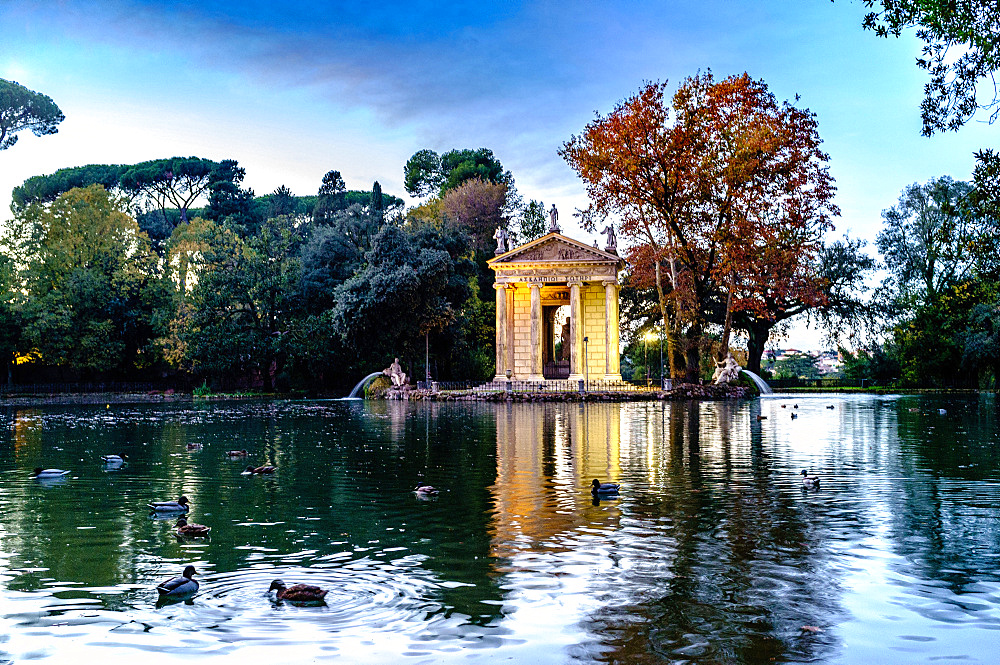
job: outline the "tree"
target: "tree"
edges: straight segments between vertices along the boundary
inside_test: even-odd
[[[9,148],[17,142],[19,132],[28,129],[36,136],[41,136],[57,133],[59,124],[64,120],[64,115],[52,99],[45,95],[31,90],[13,81],[0,79],[0,151]]]
[[[409,159],[404,167],[404,184],[406,191],[412,195],[421,197],[433,194],[441,196],[469,181],[477,179],[488,183],[506,185],[509,192],[513,193],[513,178],[510,172],[504,170],[502,164],[488,148],[480,148],[475,150],[467,149],[449,151],[440,156],[434,151],[425,149],[417,152]]]
[[[445,179],[441,171],[441,158],[434,150],[422,149],[413,154],[404,166],[404,188],[411,195],[421,197],[439,192]]]
[[[525,243],[545,235],[546,231],[546,216],[544,203],[540,201],[530,200],[528,204],[524,206],[521,212],[520,222],[520,226],[518,234],[518,242]]]
[[[918,304],[910,316],[896,323],[890,330],[894,353],[900,368],[900,379],[904,385],[916,387],[977,387],[980,371],[992,371],[992,363],[986,361],[978,351],[981,342],[986,341],[992,336],[993,317],[982,315],[997,307],[996,286],[973,280],[966,280],[943,289],[933,301]]]
[[[225,221],[242,229],[245,235],[251,235],[258,229],[262,219],[255,209],[254,202],[254,193],[252,189],[243,189],[241,185],[245,177],[245,169],[239,166],[237,160],[223,160],[216,169],[214,180],[209,187],[208,205],[203,212],[204,218],[218,222]]]
[[[333,314],[334,325],[345,346],[366,357],[382,359],[415,351],[418,345],[422,348],[425,333],[441,330],[455,319],[458,311],[473,294],[469,281],[475,266],[459,257],[469,251],[461,235],[430,229],[421,229],[411,233],[395,225],[386,225],[378,234],[365,258],[365,266],[337,289]]]
[[[313,219],[320,223],[326,223],[334,213],[347,207],[346,192],[346,185],[339,171],[331,170],[325,174],[318,192],[317,200],[313,212]]]
[[[900,36],[905,29],[915,28],[917,37],[924,42],[921,56],[915,63],[931,77],[924,87],[925,96],[921,104],[923,134],[929,136],[936,131],[960,129],[980,108],[990,113],[989,119],[992,123],[1000,113],[1000,99],[993,75],[1000,67],[1000,50],[996,46],[1000,41],[1000,6],[993,0],[863,0],[866,7],[878,9],[866,15],[863,26],[881,37]],[[993,85],[992,100],[980,104],[977,85],[988,77]]]
[[[17,297],[18,289],[15,259],[6,253],[0,253],[0,360],[6,367],[6,380],[9,384],[12,380],[12,369],[16,354],[21,348],[21,336],[23,325],[17,305]]]
[[[805,312],[814,311],[832,337],[839,338],[845,327],[854,330],[858,321],[866,317],[870,309],[861,299],[866,275],[875,268],[875,261],[862,251],[863,241],[846,238],[828,245],[822,245],[817,252],[786,251],[779,245],[761,248],[761,253],[746,267],[754,276],[736,287],[739,295],[733,316],[733,327],[746,332],[748,337],[747,369],[760,374],[762,356],[771,331],[782,322]]]
[[[638,281],[657,288],[671,358],[676,344],[674,337],[683,329],[687,381],[696,381],[700,370],[700,340],[711,317],[712,300],[720,293],[734,293],[735,285],[755,278],[753,274],[740,274],[753,247],[782,241],[782,235],[791,233],[814,238],[831,226],[831,218],[840,213],[832,201],[835,189],[813,115],[786,102],[779,104],[762,81],[755,81],[745,74],[716,81],[710,72],[685,79],[668,103],[665,83],[649,83],[637,94],[619,103],[607,117],[598,117],[561,147],[560,153],[583,179],[591,201],[590,220],[617,217],[621,239],[632,243],[627,252]]]
[[[508,190],[506,185],[490,183],[474,178],[447,192],[442,199],[442,210],[446,220],[446,224],[469,233],[473,240],[473,247],[479,251],[487,251],[494,247],[493,235],[498,227],[506,228],[510,220],[506,206]]]
[[[39,175],[30,177],[21,185],[12,190],[12,209],[16,212],[25,208],[32,203],[47,203],[53,201],[62,194],[74,188],[84,188],[98,183],[110,193],[127,197],[127,193],[122,191],[119,186],[122,172],[128,167],[124,165],[92,164],[83,166],[64,168],[48,175]]]
[[[380,213],[384,212],[386,203],[383,195],[381,186],[379,182],[375,181],[372,188],[370,207],[373,212]]]
[[[296,208],[296,198],[288,186],[282,185],[273,191],[268,201],[266,218],[271,219],[283,216],[289,216],[294,215]]]
[[[885,226],[877,237],[877,245],[889,275],[884,282],[882,298],[895,314],[910,310],[919,305],[935,301],[942,292],[972,275],[977,267],[977,257],[994,253],[998,237],[995,225],[981,218],[967,205],[972,189],[969,184],[945,176],[930,181],[924,185],[914,184],[904,188],[897,205],[883,212]],[[983,252],[974,251],[978,247],[993,249]]]
[[[24,296],[19,308],[24,320],[23,333],[29,345],[39,351],[46,363],[86,371],[127,371],[140,362],[137,355],[148,343],[152,335],[148,288],[156,275],[156,257],[150,249],[148,239],[135,222],[101,186],[93,185],[87,188],[70,190],[48,205],[33,204],[16,217],[11,246],[22,268],[20,278]]]
[[[315,228],[301,250],[302,274],[302,290],[306,308],[311,312],[318,313],[333,307],[335,289],[353,275],[362,265],[364,254],[344,231],[344,227],[338,224],[337,226],[322,226]]]
[[[509,191],[513,189],[513,178],[510,172],[505,170],[492,151],[486,148],[480,148],[475,150],[465,149],[446,152],[441,157],[441,168],[444,179],[441,189],[442,193],[455,189],[468,181],[477,179],[489,183],[500,185],[506,185]]]
[[[812,355],[796,353],[788,356],[777,361],[772,369],[772,376],[776,379],[792,379],[797,378],[812,379],[819,378],[820,374],[818,366],[818,358]]]
[[[193,157],[186,158],[174,157],[173,158],[152,160],[136,164],[124,169],[120,176],[119,185],[122,189],[135,195],[142,195],[155,202],[158,207],[165,212],[169,204],[180,211],[180,222],[187,224],[187,209],[200,197],[208,191],[209,187],[219,179],[219,170],[220,164],[208,159]],[[232,174],[233,170],[227,167],[226,172]]]
[[[189,306],[180,310],[173,324],[177,341],[172,343],[183,352],[174,355],[183,365],[195,372],[254,381],[269,380],[272,388],[276,376],[281,371],[280,338],[294,323],[301,310],[300,280],[302,267],[296,255],[302,239],[293,218],[281,216],[267,219],[253,236],[245,238],[210,223],[204,227],[199,239],[200,257],[197,267],[198,280],[191,293]]]

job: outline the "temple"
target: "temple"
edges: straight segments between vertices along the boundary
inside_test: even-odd
[[[496,381],[505,381],[509,370],[513,379],[521,381],[574,380],[621,381],[619,346],[619,272],[625,266],[612,245],[603,251],[565,236],[557,231],[551,231],[545,236],[500,254],[487,263],[495,272],[496,312]]]

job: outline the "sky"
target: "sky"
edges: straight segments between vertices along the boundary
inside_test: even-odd
[[[350,189],[369,189],[376,179],[386,192],[404,197],[402,166],[419,149],[490,148],[514,177],[520,195],[558,206],[564,233],[589,242],[594,239],[576,226],[570,212],[588,205],[584,187],[556,150],[598,113],[605,114],[648,81],[668,80],[671,90],[684,78],[710,68],[717,78],[745,72],[766,82],[775,95],[815,112],[837,187],[841,214],[830,240],[848,234],[872,243],[882,224],[881,212],[895,204],[904,185],[946,175],[962,180],[970,178],[975,149],[994,146],[997,128],[975,120],[958,132],[921,137],[919,110],[926,75],[914,65],[922,44],[911,34],[884,40],[860,28],[866,7],[858,0],[773,0],[496,2],[232,2],[50,1],[0,0],[0,76],[52,97],[67,117],[55,135],[36,137],[23,131],[16,146],[0,152],[0,220],[9,219],[10,191],[31,176],[91,163],[131,163],[175,155],[237,160],[247,171],[244,185],[263,195],[284,184],[298,195],[315,194],[326,171],[339,169]],[[799,323],[778,346],[819,349],[821,334]]]

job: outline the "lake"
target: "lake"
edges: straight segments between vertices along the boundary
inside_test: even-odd
[[[1000,629],[1000,458],[994,397],[780,395],[744,402],[610,403],[249,402],[0,409],[0,663],[167,663],[211,657],[212,662],[476,663],[910,663],[936,660],[993,663]],[[210,540],[180,540],[174,534],[174,519],[152,519],[145,504],[183,495],[191,501],[190,521],[211,526]],[[158,606],[155,585],[194,564],[202,589],[190,601]],[[325,607],[276,602],[266,591],[275,578],[329,589]],[[594,500],[588,487],[594,478],[623,484],[618,499]],[[30,478],[35,466],[70,469],[66,478],[47,482]],[[274,476],[240,475],[247,462],[278,466]],[[441,488],[438,497],[425,501],[411,491],[420,480]],[[99,456],[126,453],[128,464],[107,470]],[[801,469],[822,477],[819,490],[803,486]],[[248,459],[229,459],[225,452],[246,448]]]

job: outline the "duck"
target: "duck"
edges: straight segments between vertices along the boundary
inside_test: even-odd
[[[102,462],[109,465],[114,464],[120,464],[124,463],[128,456],[124,454],[120,455],[114,454],[110,454],[108,455],[102,455],[101,458]]]
[[[184,517],[178,517],[176,524],[176,535],[183,538],[203,538],[209,535],[211,528],[204,525],[192,523],[189,524]]]
[[[820,476],[809,476],[807,468],[801,471],[802,479],[802,483],[805,488],[814,489],[818,489],[820,485]]]
[[[594,479],[591,484],[592,486],[592,494],[604,496],[613,496],[619,494],[620,484],[610,483],[601,483],[598,479]]]
[[[39,479],[46,479],[59,478],[68,475],[72,471],[53,468],[45,469],[39,467],[34,469],[34,478]]]
[[[276,466],[265,466],[253,467],[252,465],[248,465],[241,475],[256,475],[273,474],[276,470]]]
[[[248,451],[244,449],[245,450],[230,450],[225,453],[227,457],[234,458],[240,458],[248,456]]]
[[[826,408],[829,409],[835,409],[835,406],[833,405],[827,405]]]
[[[418,496],[423,497],[437,496],[439,494],[439,490],[431,485],[420,482],[415,488],[414,491]]]
[[[797,414],[793,412],[793,413],[789,414],[791,415],[791,419],[796,419],[798,417]]]
[[[187,447],[186,445],[188,451],[200,450],[204,447],[202,443],[187,443]]]
[[[939,408],[938,411],[939,415],[947,415],[947,410],[943,408]]]
[[[148,505],[151,511],[155,513],[188,512],[189,508],[188,498],[182,494],[176,501],[165,501],[149,502]]]
[[[198,591],[200,584],[192,578],[196,573],[194,566],[188,564],[183,571],[182,575],[178,577],[174,577],[159,584],[156,588],[161,599],[176,599],[185,598],[192,595]]]
[[[762,415],[757,415],[756,418],[758,421],[762,421],[768,419],[768,416]]]
[[[275,579],[270,586],[268,592],[275,591],[277,600],[287,600],[292,602],[307,603],[325,603],[324,599],[329,591],[316,586],[304,584],[297,584],[287,587],[281,579]]]

